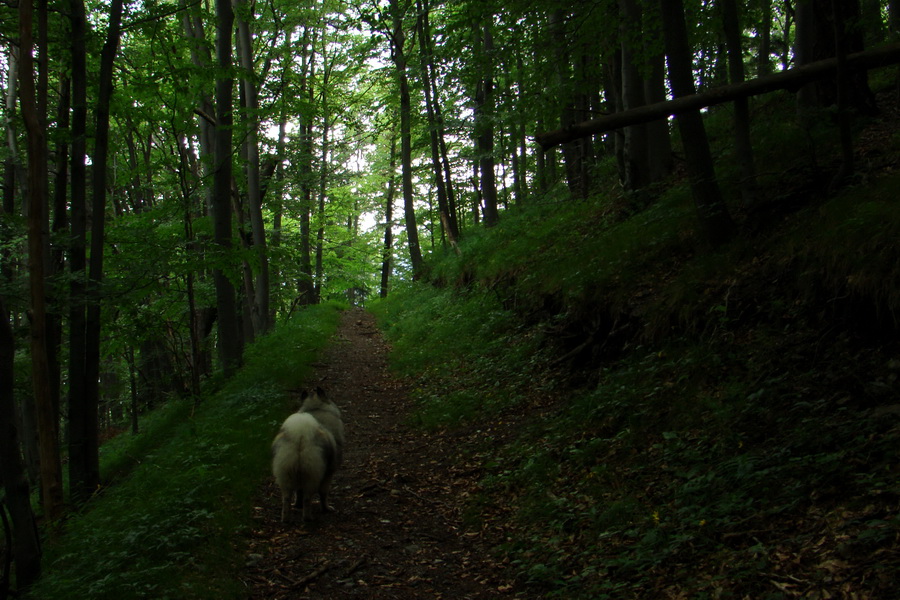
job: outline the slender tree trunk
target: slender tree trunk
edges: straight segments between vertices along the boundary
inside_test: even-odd
[[[475,119],[476,145],[479,159],[481,191],[484,215],[484,226],[489,227],[495,226],[499,221],[494,152],[494,110],[493,45],[492,26],[489,22],[481,27],[481,44],[483,59],[486,65],[484,75],[476,89],[476,115]]]
[[[771,54],[771,37],[772,15],[772,5],[771,0],[761,0],[761,12],[759,34],[758,38],[759,42],[757,57],[757,76],[764,76],[772,73]]]
[[[5,491],[5,500],[13,525],[13,552],[16,558],[16,579],[22,591],[36,581],[40,573],[41,549],[34,516],[31,505],[28,478],[20,449],[14,398],[14,381],[15,336],[10,323],[10,314],[0,294],[0,467],[0,483]],[[4,195],[0,211],[0,215],[13,215],[15,211],[15,189],[17,161],[15,138],[11,122],[15,105],[18,50],[13,47],[10,52],[7,74],[7,91],[6,116],[9,120],[6,125],[10,147],[4,175]],[[13,275],[8,248],[11,241],[0,229],[0,284],[10,285]]]
[[[214,145],[215,134],[214,123],[214,108],[211,98],[206,92],[202,92],[197,99],[199,155],[199,161],[192,161],[193,152],[189,152],[189,141],[179,142],[179,150],[184,158],[183,169],[187,170],[190,164],[190,173],[198,182],[207,182],[213,177]],[[196,6],[188,8],[186,0],[180,0],[179,5],[183,9],[182,24],[185,36],[191,44],[191,57],[193,66],[197,69],[210,69],[213,61],[209,49],[206,45],[203,24]],[[199,392],[199,378],[202,373],[209,373],[211,367],[208,348],[204,341],[210,331],[201,323],[215,313],[211,307],[197,307],[195,304],[190,319],[193,327],[192,340],[196,340],[196,348],[192,348],[192,388]],[[198,253],[202,252],[207,240],[194,235],[192,221],[195,215],[201,216],[207,214],[212,204],[212,190],[208,183],[200,183],[201,199],[196,205],[193,200],[194,194],[188,187],[185,174],[182,178],[182,194],[185,200],[185,230],[189,233],[189,250]],[[188,277],[189,301],[197,277],[191,272]],[[137,417],[135,413],[133,426],[137,427]],[[207,274],[200,274],[200,279],[206,278]],[[134,362],[133,350],[130,358]]]
[[[55,412],[59,415],[61,370],[59,358],[62,330],[61,316],[56,308],[64,303],[57,297],[53,285],[47,289],[47,356],[52,404]],[[38,34],[36,48],[38,53],[36,98],[39,123],[45,133],[48,128],[49,59],[48,54],[48,0],[37,0],[37,28]],[[55,226],[58,214],[50,203],[48,160],[49,156],[47,137],[46,133],[43,137],[43,146],[41,154],[45,163],[41,167],[41,171],[48,174],[48,182],[44,185],[42,202],[44,206],[44,215],[53,220]],[[57,254],[51,248],[49,229],[45,225],[42,229],[45,265],[45,276],[49,279],[54,277],[62,264],[56,261]]]
[[[190,344],[190,361],[191,391],[195,401],[200,398],[200,379],[202,364],[202,353],[195,290],[195,271],[189,270],[186,277],[186,291],[187,295]],[[183,220],[186,249],[190,252],[195,251],[196,241],[193,229],[193,207],[191,186],[188,182],[188,177],[191,172],[189,163],[187,143],[184,137],[176,134],[176,147],[179,158],[179,179],[184,215]],[[133,350],[130,351],[131,366],[133,367]],[[134,375],[132,371],[131,376],[133,381]],[[173,123],[173,133],[175,128]]]
[[[415,206],[412,176],[411,111],[411,103],[405,51],[405,33],[403,29],[403,18],[408,2],[401,5],[400,0],[391,0],[392,30],[391,40],[392,44],[392,55],[397,71],[400,96],[401,150],[402,188],[404,200],[404,212],[413,277],[417,278],[421,276],[424,268],[415,213]]]
[[[323,112],[320,170],[320,176],[318,193],[317,230],[315,285],[315,294],[317,301],[321,301],[321,297],[324,280],[324,267],[323,263],[325,236],[327,183],[328,181],[327,161],[329,149],[329,118],[327,106],[327,94],[324,88],[322,92]]]
[[[438,99],[432,92],[434,88],[434,70],[433,57],[430,46],[430,28],[428,19],[429,5],[428,1],[417,0],[417,6],[419,17],[417,23],[419,36],[422,80],[429,131],[433,174],[441,217],[441,222],[446,223],[445,232],[451,245],[456,245],[459,235],[455,212],[450,206],[447,189],[442,169],[440,153],[439,127],[436,106]]]
[[[8,148],[4,163],[3,198],[3,209],[8,214],[15,214],[16,184],[24,180],[18,149],[14,117],[16,110],[18,60],[19,49],[15,44],[11,44],[9,50],[7,72],[7,88],[5,92],[5,121],[4,126]]]
[[[754,155],[750,132],[750,114],[748,98],[744,97],[734,100],[734,119],[735,157],[739,166],[741,178],[739,185],[744,206],[749,208],[754,206],[756,199],[756,173]],[[730,83],[735,84],[744,82],[744,68],[741,35],[740,17],[736,0],[722,0],[722,14],[728,52],[729,73]]]
[[[381,277],[380,297],[384,298],[388,295],[389,287],[389,281],[392,270],[393,220],[393,207],[395,192],[396,150],[396,135],[392,130],[391,137],[391,143],[389,167],[389,178],[387,183],[387,187],[385,203],[385,225]]]
[[[734,235],[735,227],[719,189],[704,124],[700,112],[696,110],[681,114],[676,118],[681,134],[692,191],[701,227],[707,241],[714,245],[728,241]],[[682,0],[660,0],[660,5],[669,70],[669,76],[673,97],[678,98],[695,94],[690,45],[688,39]]]
[[[515,181],[514,186],[517,202],[525,202],[528,194],[527,175],[528,160],[527,155],[526,118],[520,117],[515,127],[518,150],[514,152],[514,171]],[[520,104],[524,103],[528,95],[524,74],[524,61],[522,55],[521,48],[517,47],[516,58],[516,70],[518,77],[516,84],[519,93],[518,100]]]
[[[665,101],[667,95],[665,76],[665,53],[650,41],[661,37],[661,27],[658,4],[648,3],[643,6],[647,16],[644,34],[644,47],[649,63],[648,74],[644,83],[645,100],[649,104]],[[662,181],[673,169],[673,159],[672,145],[668,119],[647,122],[649,174],[651,182]]]
[[[837,0],[831,0],[833,20],[835,55],[837,62],[836,87],[836,105],[842,153],[842,160],[840,168],[831,183],[832,190],[842,185],[845,179],[854,173],[854,156],[848,100],[850,83],[846,65],[847,43],[847,35],[846,26]]]
[[[815,18],[813,0],[797,0],[795,7],[796,31],[793,49],[795,60],[798,66],[814,62],[815,58]],[[816,83],[808,83],[800,88],[796,95],[797,107],[801,121],[805,122],[809,120],[808,115],[809,111],[817,105]]]
[[[14,366],[15,340],[9,319],[10,315],[0,295],[0,466],[0,481],[5,491],[5,504],[8,509],[13,525],[13,549],[16,566],[16,580],[20,591],[27,589],[39,577],[41,565],[41,547],[34,515],[31,508],[29,484],[21,456],[15,415],[14,392]]]
[[[554,41],[554,57],[556,73],[556,82],[562,94],[562,109],[560,115],[560,122],[561,128],[565,129],[576,122],[575,86],[572,80],[571,67],[571,57],[567,49],[570,44],[566,29],[566,13],[561,8],[551,13],[549,25],[550,33]],[[566,174],[566,178],[570,192],[575,197],[586,197],[589,186],[589,182],[583,179],[587,172],[584,163],[583,148],[579,140],[574,140],[562,145],[562,156]]]
[[[45,517],[53,524],[63,515],[63,496],[58,434],[58,415],[53,406],[47,350],[47,323],[43,231],[45,224],[44,199],[46,195],[46,159],[43,155],[44,146],[44,130],[40,122],[34,82],[33,35],[33,15],[31,2],[26,0],[19,3],[20,60],[19,65],[20,105],[26,133],[28,153],[28,175],[27,179],[29,272],[31,304],[31,353],[33,393],[37,410],[40,445],[42,501]]]
[[[85,501],[100,485],[99,460],[99,433],[98,416],[100,396],[99,380],[100,376],[101,315],[102,303],[100,287],[103,276],[103,264],[108,163],[110,103],[113,89],[113,65],[117,53],[123,4],[122,0],[114,0],[111,4],[107,37],[100,56],[100,82],[95,115],[96,119],[94,152],[92,156],[92,223],[88,286],[86,291],[87,309],[85,324],[85,347],[83,396],[74,409],[70,406],[69,424],[70,472],[70,488],[74,500]]]
[[[315,289],[312,260],[311,219],[313,196],[313,128],[311,120],[308,119],[300,124],[301,138],[300,174],[302,193],[300,217],[300,269],[301,277],[298,283],[298,293],[301,304],[307,305],[314,304],[317,300]],[[306,28],[300,47],[303,53],[301,57],[301,93],[306,94],[311,105],[314,104],[314,93],[312,86],[315,63],[315,54],[306,49],[316,46],[317,34],[314,32],[310,43],[309,28]]]
[[[270,179],[274,185],[267,186],[267,191],[273,216],[273,227],[270,244],[272,250],[281,247],[284,206],[285,154],[288,116],[287,111],[287,94],[283,92],[279,100],[278,134],[276,143],[275,156],[271,164],[273,174]],[[274,325],[277,315],[283,307],[283,295],[277,294],[270,304],[269,322]],[[285,57],[292,56],[291,50],[292,34],[291,30],[285,29],[283,33],[283,41],[281,49]],[[280,83],[283,90],[288,89],[289,82],[288,78],[292,61],[285,60],[280,77]],[[271,280],[276,282],[281,281],[280,263],[274,261],[270,266],[270,272]],[[268,191],[270,187],[274,187],[274,192]]]
[[[260,176],[260,159],[258,135],[259,104],[257,87],[253,80],[254,76],[254,66],[252,54],[252,38],[249,24],[242,13],[251,10],[248,6],[246,0],[234,0],[238,13],[237,19],[240,53],[239,57],[243,74],[241,82],[246,100],[245,123],[247,130],[246,148],[247,158],[246,171],[248,200],[253,246],[259,264],[255,284],[255,301],[253,305],[253,320],[255,333],[264,334],[269,328],[269,312],[270,290],[268,254],[262,210],[262,196]]]
[[[301,278],[298,284],[298,293],[301,299],[301,303],[306,305],[315,304],[317,300],[312,259],[313,254],[311,232],[312,227],[311,219],[313,196],[312,175],[312,164],[313,144],[312,140],[313,130],[311,125],[301,125],[303,155],[300,160],[302,161],[300,170],[302,183],[302,197],[300,217],[300,268]]]
[[[212,208],[214,232],[214,241],[219,250],[219,261],[228,260],[232,247],[232,234],[231,193],[232,171],[233,79],[230,74],[232,63],[232,33],[234,18],[230,0],[216,0],[215,4],[218,20],[216,38],[216,50],[219,73],[216,84],[215,170],[213,181]],[[241,345],[238,314],[234,286],[223,269],[218,266],[213,270],[217,301],[219,358],[226,376],[231,376],[241,364]]]
[[[71,240],[69,246],[70,289],[71,303],[69,321],[69,413],[68,417],[69,473],[71,495],[75,502],[83,501],[84,483],[85,477],[83,471],[85,464],[83,460],[87,386],[86,363],[87,348],[86,327],[86,299],[87,187],[86,148],[87,130],[87,87],[86,42],[88,27],[83,0],[70,0],[72,75],[72,145],[70,199],[71,213]]]
[[[640,71],[638,62],[641,48],[633,48],[634,41],[641,37],[632,33],[636,27],[640,31],[642,20],[642,11],[636,0],[618,0],[619,10],[619,24],[621,44],[623,110],[630,110],[646,104],[644,93],[644,80]],[[643,188],[650,183],[649,148],[647,124],[635,124],[624,129],[625,186],[626,190],[634,192]]]

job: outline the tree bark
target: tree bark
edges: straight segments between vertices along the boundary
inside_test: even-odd
[[[83,0],[70,0],[72,79],[72,133],[70,203],[71,209],[71,237],[69,253],[70,284],[69,345],[69,376],[68,397],[69,409],[68,420],[69,472],[71,495],[76,503],[83,500],[84,463],[83,458],[87,385],[86,363],[87,349],[86,325],[87,229],[87,178],[86,155],[87,123],[87,87],[86,44],[88,25]]]
[[[638,58],[641,54],[640,49],[632,47],[633,41],[639,39],[641,35],[630,35],[634,27],[640,31],[642,19],[642,11],[636,0],[618,0],[619,18],[619,35],[621,39],[621,62],[623,110],[630,110],[645,105],[644,80],[639,69]],[[650,182],[649,147],[647,124],[639,123],[626,127],[624,131],[624,183],[625,189],[632,192],[642,189]]]
[[[14,368],[15,338],[9,320],[10,314],[0,296],[0,466],[0,481],[5,491],[5,504],[8,509],[13,525],[13,545],[16,567],[16,578],[20,592],[24,590],[38,579],[41,565],[41,549],[35,519],[31,507],[29,485],[24,466],[22,462],[16,425],[14,397]]]
[[[76,479],[69,482],[74,496],[82,500],[87,498],[100,486],[99,459],[99,433],[98,416],[100,397],[100,374],[102,314],[102,296],[100,290],[103,273],[106,202],[108,171],[110,103],[113,91],[113,68],[119,42],[123,0],[113,0],[110,6],[109,22],[106,40],[100,54],[99,91],[95,111],[95,141],[92,159],[92,220],[85,342],[85,374],[83,414],[78,422],[81,427],[81,445],[70,441],[70,465],[70,473],[76,474]],[[76,455],[72,456],[71,449],[76,450]],[[74,433],[70,430],[70,440]]]
[[[245,141],[247,158],[246,171],[248,204],[251,226],[253,246],[258,262],[258,270],[255,283],[255,300],[252,313],[255,334],[264,334],[270,327],[269,316],[270,288],[268,254],[262,210],[262,196],[260,174],[260,159],[258,135],[259,104],[257,87],[254,81],[254,64],[252,54],[252,38],[249,24],[241,12],[253,10],[247,5],[246,0],[234,0],[234,6],[238,9],[237,18],[240,54],[239,61],[243,72],[241,82],[246,100],[245,125],[247,129],[247,137]]]
[[[387,188],[385,203],[385,226],[382,259],[380,297],[385,298],[388,294],[390,277],[392,270],[393,220],[393,207],[395,191],[396,149],[396,135],[392,130],[391,135],[391,141]]]
[[[571,56],[567,50],[569,42],[566,32],[566,22],[567,14],[561,9],[551,12],[549,24],[550,33],[554,41],[554,58],[556,74],[556,83],[562,97],[561,105],[560,122],[562,129],[568,129],[575,121],[574,85],[570,71]],[[589,182],[583,180],[586,170],[583,164],[582,147],[578,142],[579,138],[573,138],[562,144],[562,155],[566,173],[566,179],[571,194],[576,197],[586,198]]]
[[[29,274],[31,305],[31,341],[32,385],[38,420],[42,501],[45,517],[53,524],[63,515],[63,496],[58,434],[58,415],[53,406],[47,348],[47,323],[43,231],[45,223],[44,199],[46,195],[46,158],[42,155],[45,145],[43,128],[39,117],[34,81],[33,34],[33,15],[31,1],[25,0],[19,3],[20,58],[19,69],[20,107],[25,127],[28,153],[28,171],[27,178]]]
[[[757,76],[763,76],[768,75],[772,72],[771,57],[771,39],[772,7],[771,0],[761,0],[761,12],[759,32],[758,36],[759,42],[757,53]]]
[[[756,190],[756,174],[754,156],[750,133],[750,114],[748,97],[741,97],[734,100],[734,121],[735,157],[739,167],[741,178],[739,183],[744,207],[751,207],[755,204]],[[744,82],[744,68],[741,35],[740,17],[736,0],[722,0],[721,8],[728,52],[729,76],[731,85]]]
[[[433,57],[430,46],[430,30],[428,18],[429,5],[427,0],[423,3],[417,0],[417,7],[419,15],[418,24],[422,73],[422,79],[429,130],[433,175],[437,193],[439,210],[442,216],[441,221],[446,223],[445,232],[449,241],[454,246],[457,242],[459,235],[455,211],[451,211],[446,184],[443,174],[440,155],[439,125],[437,119],[437,111],[435,106],[438,101],[436,96],[432,92],[434,88],[434,70]]]
[[[537,134],[535,139],[545,151],[572,140],[619,129],[633,123],[665,118],[732,101],[737,98],[759,95],[778,90],[794,91],[804,84],[821,78],[833,76],[837,68],[837,59],[828,59],[808,64],[765,77],[712,89],[705,92],[677,97],[669,101],[656,103],[630,111],[613,114],[596,119],[573,124],[568,127]],[[869,69],[888,66],[900,62],[900,42],[872,50],[848,55],[845,64],[848,69]]]
[[[312,177],[313,145],[313,127],[310,119],[303,116],[299,127],[301,140],[300,147],[299,168],[302,197],[300,215],[300,279],[298,283],[298,294],[301,304],[310,305],[317,302],[315,290],[312,261],[311,226],[311,218],[313,195]],[[302,51],[301,60],[301,92],[307,95],[312,106],[314,99],[312,84],[315,55],[306,49],[315,46],[317,37],[314,32],[311,44],[309,38],[309,27],[305,31],[300,46]]]
[[[677,121],[681,134],[692,192],[697,211],[699,222],[706,240],[713,245],[718,245],[727,241],[734,235],[735,227],[720,192],[714,170],[713,162],[703,121],[698,109],[679,114]],[[695,91],[692,64],[692,55],[685,24],[682,0],[660,0],[660,5],[669,70],[669,78],[673,96],[677,98],[693,95]]]
[[[232,34],[234,18],[230,0],[216,0],[215,5],[217,17],[216,49],[218,73],[216,84],[215,170],[213,180],[212,208],[214,232],[214,242],[218,246],[219,254],[217,262],[222,263],[229,261],[232,247],[232,224],[231,191],[232,169],[233,79],[230,73],[232,64]],[[241,364],[242,349],[234,285],[221,265],[216,265],[213,270],[218,312],[217,325],[220,363],[226,376],[231,376]]]
[[[661,23],[658,4],[649,3],[644,6],[646,15],[644,34],[644,50],[649,62],[648,74],[645,80],[644,95],[647,103],[663,102],[667,99],[665,53],[652,40],[661,38]],[[649,174],[651,183],[660,181],[669,175],[673,167],[673,156],[669,122],[663,119],[647,122]]]
[[[24,181],[18,149],[14,118],[16,107],[18,60],[19,49],[16,45],[10,44],[7,72],[7,88],[5,92],[5,131],[8,151],[4,161],[3,199],[3,210],[8,214],[16,213],[15,204],[17,181]]]
[[[485,72],[477,87],[475,119],[476,145],[480,170],[481,191],[484,215],[484,226],[494,227],[499,221],[494,153],[494,132],[493,121],[494,117],[493,40],[490,23],[479,27],[482,52],[482,59],[485,63]]]
[[[424,268],[415,213],[414,195],[412,177],[411,114],[411,103],[407,69],[407,62],[404,48],[405,42],[405,33],[403,29],[403,15],[408,2],[401,6],[400,0],[391,0],[390,4],[392,19],[392,57],[396,67],[400,94],[401,152],[402,186],[404,201],[404,211],[410,257],[414,279],[422,275]]]

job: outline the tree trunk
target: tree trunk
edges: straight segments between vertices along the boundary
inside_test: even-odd
[[[325,278],[323,261],[324,251],[326,215],[325,217],[328,177],[327,162],[329,150],[329,118],[327,106],[327,93],[325,89],[327,78],[323,80],[322,101],[323,105],[320,164],[318,197],[316,249],[315,255],[316,259],[315,280],[315,294],[317,301],[321,301],[323,284]]]
[[[119,42],[123,0],[113,0],[110,6],[109,22],[106,40],[100,54],[99,91],[95,111],[96,122],[94,152],[92,156],[92,221],[87,314],[85,324],[85,376],[83,413],[81,417],[75,416],[75,424],[82,429],[77,434],[70,429],[70,440],[79,436],[81,444],[70,441],[70,473],[75,475],[75,479],[69,479],[73,497],[85,500],[100,486],[98,416],[100,397],[99,382],[100,378],[102,297],[100,287],[103,277],[103,268],[109,141],[110,102],[113,91],[113,68]],[[74,422],[70,413],[70,423]],[[71,449],[76,450],[73,457]]]
[[[802,0],[797,3],[797,30],[798,42],[796,59],[798,65],[837,57],[838,42],[834,32],[838,23],[844,23],[840,40],[846,54],[864,52],[864,33],[860,25],[860,0],[843,0],[835,4],[828,0]],[[874,95],[869,86],[867,69],[858,68],[847,74],[847,82],[845,98],[846,105],[865,115],[875,115],[878,111]],[[810,106],[827,107],[837,105],[837,73],[832,76],[817,80],[811,98],[805,99]]]
[[[458,228],[456,222],[455,211],[451,211],[440,158],[439,126],[437,120],[435,105],[438,100],[432,93],[434,78],[434,70],[433,57],[430,51],[430,29],[428,21],[428,14],[429,8],[427,0],[423,3],[417,0],[419,35],[422,79],[429,130],[433,175],[437,193],[438,203],[442,223],[446,222],[445,232],[451,244],[456,245],[459,235]]]
[[[636,0],[618,0],[619,16],[619,32],[621,40],[621,62],[623,110],[635,109],[646,104],[644,94],[644,80],[641,74],[638,61],[642,53],[640,48],[631,48],[635,40],[640,39],[640,35],[632,35],[634,28],[640,30],[642,19],[642,11]],[[625,128],[624,133],[624,185],[626,190],[634,192],[643,188],[650,182],[649,151],[647,124],[636,124]]]
[[[70,196],[69,201],[71,208],[71,240],[69,246],[70,291],[71,302],[69,318],[69,374],[68,398],[69,408],[68,421],[69,473],[71,496],[76,503],[83,501],[93,490],[84,490],[84,445],[87,385],[86,364],[87,349],[86,326],[86,300],[87,186],[86,149],[87,129],[87,89],[86,42],[88,26],[83,0],[71,0],[70,5],[72,73],[72,143]]]
[[[46,159],[43,155],[44,143],[44,130],[40,121],[35,93],[31,2],[26,0],[19,3],[20,60],[19,67],[20,105],[26,133],[28,153],[28,175],[27,179],[29,272],[31,305],[31,352],[33,393],[37,410],[40,445],[42,502],[46,519],[54,524],[63,515],[63,496],[58,434],[58,415],[53,406],[47,350],[47,326],[43,232],[45,224],[44,199],[46,195]]]
[[[481,189],[484,214],[484,226],[489,227],[495,226],[499,221],[494,152],[494,130],[493,121],[494,117],[493,40],[491,29],[491,23],[481,26],[482,57],[486,64],[484,76],[479,83],[476,93],[476,109],[475,124],[477,153],[479,158]]]
[[[718,245],[731,239],[736,228],[721,195],[715,175],[713,162],[703,121],[699,109],[680,114],[677,121],[681,134],[690,182],[701,228],[707,241],[713,245]],[[669,70],[669,78],[673,96],[677,98],[695,94],[692,66],[692,54],[687,35],[682,0],[660,0],[660,5]]]
[[[741,178],[739,183],[744,207],[749,208],[754,206],[756,198],[756,176],[754,156],[750,133],[750,114],[748,97],[734,99],[734,116],[735,158],[738,164]],[[721,8],[728,52],[729,76],[731,85],[744,82],[744,70],[740,18],[736,0],[722,0]]]
[[[658,4],[653,3],[643,6],[650,18],[646,19],[644,50],[649,62],[648,74],[644,83],[644,94],[647,104],[666,101],[666,77],[665,52],[656,50],[656,45],[649,40],[661,38],[661,27]],[[656,120],[647,123],[649,176],[651,182],[661,181],[673,170],[673,156],[671,138],[668,120]]]
[[[301,208],[299,217],[300,223],[300,270],[301,276],[298,282],[298,296],[302,305],[309,305],[316,303],[317,299],[315,289],[312,261],[311,222],[313,195],[313,187],[312,183],[313,173],[312,165],[313,159],[313,128],[311,120],[303,116],[301,120],[300,127],[301,143],[300,164],[299,168],[302,192]],[[301,93],[306,94],[312,106],[314,102],[314,92],[312,88],[315,54],[307,49],[315,47],[318,34],[314,32],[312,41],[309,40],[309,28],[306,28],[300,46],[302,52],[301,59]]]
[[[400,96],[401,148],[402,188],[404,200],[404,211],[410,257],[414,279],[422,275],[424,268],[415,213],[414,194],[412,178],[411,113],[411,103],[407,69],[407,62],[404,48],[405,42],[405,33],[403,29],[403,17],[408,1],[402,7],[399,0],[391,0],[392,28],[392,55],[398,75]]]
[[[566,13],[562,9],[553,11],[550,17],[549,27],[554,43],[554,58],[556,73],[556,83],[560,91],[562,109],[560,115],[560,124],[562,129],[566,129],[576,122],[573,86],[570,71],[570,56],[567,50],[569,44],[565,26]],[[571,194],[576,197],[585,197],[587,185],[580,179],[584,171],[582,165],[582,158],[578,143],[573,139],[562,145],[562,155],[565,166],[567,183]]]
[[[252,10],[247,4],[246,0],[233,0],[238,11],[237,18],[241,67],[243,72],[241,82],[246,100],[245,123],[247,130],[247,137],[245,141],[247,158],[246,170],[248,205],[250,216],[253,246],[258,262],[258,270],[255,283],[255,300],[252,314],[255,333],[262,334],[269,330],[269,311],[270,293],[268,251],[266,246],[265,227],[262,212],[262,197],[260,175],[260,158],[258,136],[259,105],[257,88],[254,82],[254,66],[252,54],[252,40],[249,23],[243,16],[242,12]]]
[[[214,232],[214,241],[219,250],[218,262],[230,260],[232,245],[231,186],[232,172],[233,78],[231,74],[232,58],[232,33],[234,17],[230,0],[216,0],[215,4],[217,17],[216,50],[219,73],[216,84],[215,170],[213,180],[212,208]],[[216,266],[213,271],[217,303],[219,356],[221,365],[226,376],[231,376],[241,364],[241,345],[238,314],[234,286],[221,266]]]
[[[393,131],[391,133],[391,142],[389,166],[389,175],[385,203],[385,225],[381,275],[380,297],[384,298],[388,295],[389,287],[389,281],[392,270],[393,218],[393,207],[395,191],[396,149],[396,137]]]
[[[759,32],[759,43],[757,51],[757,76],[764,76],[769,75],[772,71],[771,56],[771,36],[772,14],[772,7],[771,0],[761,0],[761,12]]]
[[[16,579],[20,593],[36,581],[40,573],[41,551],[35,518],[31,508],[29,484],[21,457],[15,414],[14,393],[14,366],[15,340],[9,319],[10,315],[0,295],[0,466],[0,481],[5,491],[4,503],[8,509],[13,525],[13,550],[16,566]]]
[[[24,179],[18,151],[16,132],[14,126],[14,118],[16,107],[18,59],[19,49],[14,43],[9,46],[9,54],[7,72],[7,88],[5,92],[5,131],[8,148],[4,163],[3,198],[3,210],[8,214],[15,214],[16,182]]]
[[[840,9],[838,0],[831,0],[833,19],[835,54],[837,65],[836,88],[836,106],[842,153],[842,160],[840,168],[830,184],[833,189],[843,184],[844,180],[854,172],[854,155],[848,102],[850,94],[850,75],[847,71],[846,64],[846,56],[848,32]]]

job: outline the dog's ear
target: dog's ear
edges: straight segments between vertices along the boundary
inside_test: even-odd
[[[321,386],[317,386],[315,390],[315,393],[324,400],[326,398],[326,394],[324,390]]]
[[[301,391],[300,400],[301,403],[305,401],[308,396],[309,398],[309,394],[308,390],[305,389]]]

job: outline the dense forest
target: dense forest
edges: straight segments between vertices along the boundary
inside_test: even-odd
[[[737,539],[761,562],[766,527],[747,513],[757,510],[735,493],[720,513],[703,512],[703,484],[720,491],[795,479],[805,470],[823,474],[803,494],[836,497],[842,483],[821,473],[878,456],[865,484],[872,501],[855,509],[865,538],[823,568],[836,578],[855,551],[871,552],[862,581],[887,577],[876,556],[897,562],[897,486],[887,446],[897,440],[895,399],[900,356],[883,347],[896,337],[900,307],[895,169],[900,162],[897,127],[900,8],[894,0],[592,0],[580,2],[506,0],[139,1],[5,0],[0,5],[3,191],[0,225],[0,473],[13,586],[24,590],[41,577],[44,550],[126,467],[103,466],[101,448],[153,423],[191,419],[210,397],[242,380],[301,382],[264,369],[305,372],[264,357],[263,344],[302,336],[305,354],[324,344],[334,317],[323,304],[374,306],[407,376],[420,379],[424,426],[443,427],[470,419],[477,398],[490,398],[498,423],[536,388],[551,401],[531,408],[542,414],[561,403],[560,390],[580,390],[578,443],[562,450],[551,439],[491,460],[483,487],[521,501],[519,519],[548,520],[554,531],[522,530],[554,551],[506,547],[530,583],[548,589],[656,597],[668,573],[647,557],[691,550],[699,566],[699,538]],[[858,439],[835,424],[859,403],[882,428],[862,431],[859,454],[762,450],[764,440],[795,435],[782,418],[798,406],[823,417],[809,428],[836,426],[832,446]],[[683,523],[733,523],[733,530],[699,535],[665,521],[644,494],[610,501],[631,475],[649,488],[683,480]],[[662,474],[605,472],[591,461],[619,458],[643,443]],[[580,481],[572,498],[555,491],[555,509],[532,500],[525,481]],[[775,363],[803,363],[811,345],[835,360],[800,383]],[[512,505],[496,506],[484,490],[482,519],[512,520]],[[799,522],[794,501],[781,498],[767,514]],[[581,541],[572,528],[588,529],[609,543],[603,553]],[[616,522],[633,522],[639,504],[649,527],[610,534]],[[771,592],[808,591],[788,571]],[[857,360],[878,370],[868,375],[835,370]],[[826,399],[810,400],[823,376],[835,386]],[[594,558],[627,546],[630,558]],[[702,575],[713,595],[721,572]],[[730,393],[743,399],[740,407],[720,408]],[[611,573],[648,592],[607,582]],[[704,422],[729,435],[703,437]],[[593,496],[615,511],[583,506]],[[874,582],[865,597],[889,597]],[[664,394],[677,387],[684,394],[669,404]],[[703,454],[720,467],[700,470]],[[588,468],[548,467],[570,460]]]

